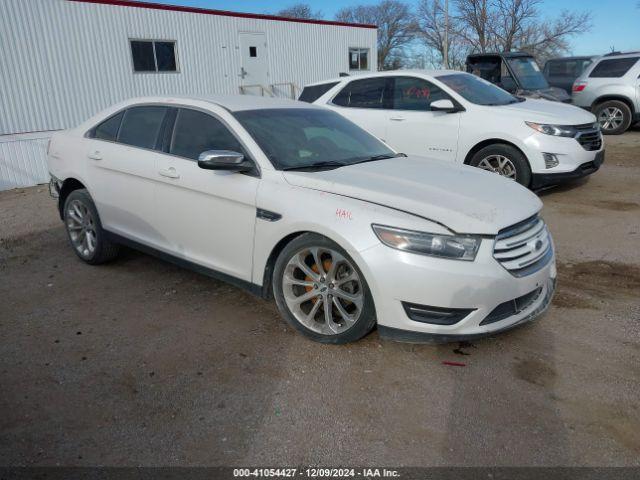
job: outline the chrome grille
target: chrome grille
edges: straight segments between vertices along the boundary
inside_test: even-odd
[[[576,125],[574,128],[578,131],[578,133],[575,138],[581,145],[585,150],[592,151],[599,150],[602,145],[602,136],[598,128],[593,126],[596,124],[591,123],[589,124]]]
[[[550,234],[543,220],[536,216],[500,231],[495,240],[493,257],[514,276],[521,277],[533,273],[546,265],[552,257],[553,252]]]

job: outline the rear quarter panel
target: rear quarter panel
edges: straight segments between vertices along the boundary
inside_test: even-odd
[[[86,181],[86,165],[85,156],[86,144],[89,140],[85,138],[76,130],[67,130],[55,133],[51,138],[47,157],[48,167],[50,174],[61,180],[65,180],[69,178],[74,178],[80,181],[88,188],[90,188]]]

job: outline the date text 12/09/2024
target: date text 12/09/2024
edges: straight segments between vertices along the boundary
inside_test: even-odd
[[[382,468],[363,468],[359,469],[353,468],[310,468],[242,468],[233,470],[233,477],[278,477],[293,478],[297,477],[310,478],[388,478],[399,477],[399,473],[397,470]]]

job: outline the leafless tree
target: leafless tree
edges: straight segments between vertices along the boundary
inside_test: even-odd
[[[277,12],[276,15],[284,17],[306,19],[319,19],[323,18],[323,13],[320,11],[313,11],[310,5],[305,3],[297,3],[288,7]]]
[[[373,24],[378,26],[378,66],[380,70],[397,68],[401,67],[405,47],[414,39],[416,27],[411,10],[406,3],[396,0],[383,0],[376,4],[370,5],[360,5],[341,9],[336,15],[336,20],[346,22]]]
[[[445,36],[445,14],[442,0],[422,0],[418,3],[416,15],[417,38],[427,49],[427,62],[433,66],[440,65],[444,65],[445,45],[445,37],[447,40],[447,50],[448,64],[450,68],[459,69],[463,67],[466,54],[466,48],[459,33],[460,27],[457,18],[450,16],[449,21],[449,28],[448,35]],[[430,54],[436,53],[436,59]]]
[[[455,0],[459,30],[459,34],[471,51],[484,52],[491,50],[506,51],[523,50],[543,58],[568,50],[568,38],[588,31],[591,27],[591,18],[589,13],[564,11],[554,20],[543,19],[539,8],[543,0]]]
[[[471,50],[475,50],[480,52],[484,52],[492,48],[491,25],[495,23],[495,13],[489,0],[457,0],[455,3],[458,11],[457,18],[459,26],[459,35]]]

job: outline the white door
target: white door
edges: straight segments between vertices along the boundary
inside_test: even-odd
[[[154,185],[157,176],[158,144],[163,122],[168,110],[165,106],[141,106],[130,108],[106,120],[92,131],[93,138],[87,141],[87,174],[92,196],[99,212],[104,228],[112,232],[151,246],[159,247],[163,245],[162,233],[157,230],[155,220]]]
[[[393,109],[388,111],[387,138],[387,143],[397,151],[412,155],[417,155],[444,160],[455,161],[457,152],[461,113],[450,113],[430,110],[430,102],[442,99],[452,99],[449,95],[437,86],[423,79],[412,77],[394,77],[392,98],[393,102]]]
[[[197,159],[202,152],[208,150],[229,150],[244,153],[241,144],[223,123],[212,115],[193,109],[179,108],[167,154],[160,155],[159,175],[155,195],[159,228],[166,237],[169,251],[175,255],[217,271],[247,281],[251,281],[254,233],[256,218],[256,195],[260,178],[247,174],[202,169],[198,165]]]
[[[336,95],[328,106],[366,130],[380,139],[387,142],[386,129],[388,121],[388,102],[390,93],[388,77],[378,77],[351,81]]]
[[[240,76],[242,80],[242,85],[260,85],[267,87],[270,83],[268,67],[268,51],[265,33],[243,32],[239,32],[239,40],[241,56],[241,69]]]

